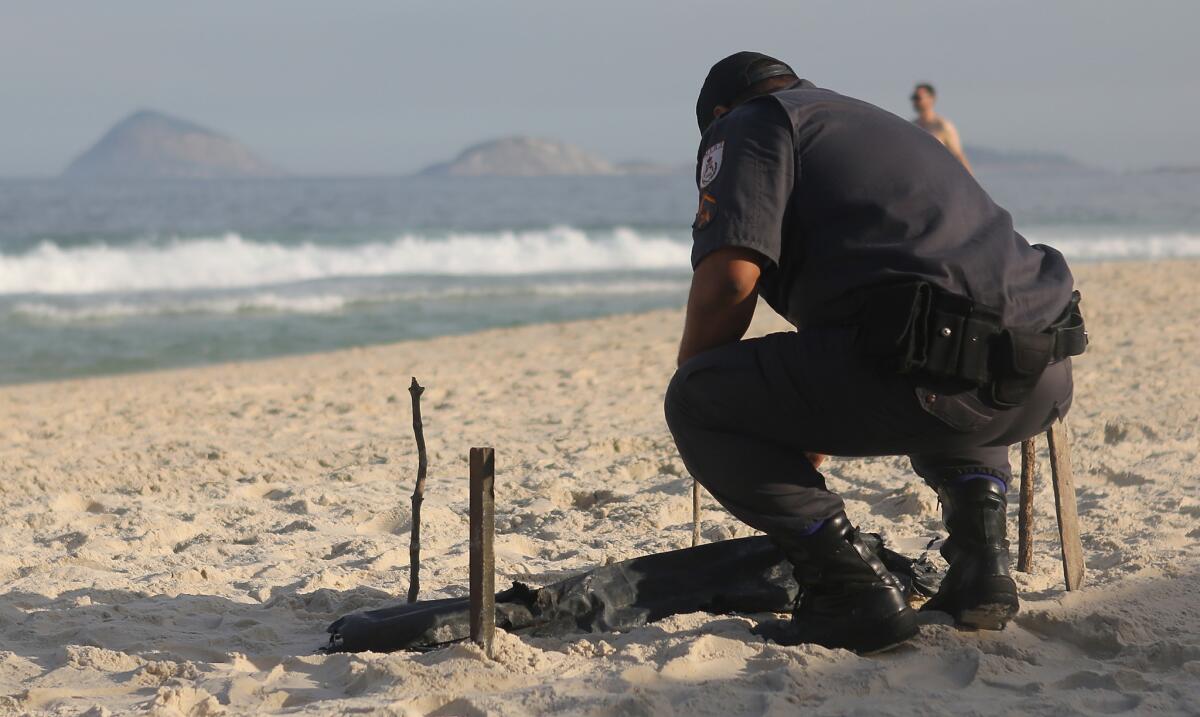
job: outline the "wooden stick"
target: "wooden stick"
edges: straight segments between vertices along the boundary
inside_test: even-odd
[[[700,487],[697,481],[693,478],[692,493],[692,515],[693,519],[692,532],[692,547],[699,545],[700,539],[700,518],[701,500]]]
[[[1060,421],[1052,424],[1047,434],[1049,443],[1053,485],[1062,550],[1062,558],[1067,591],[1078,589],[1082,584],[1084,575],[1084,560],[1079,529],[1075,491],[1070,460],[1070,447],[1067,423]]]
[[[1032,565],[1033,547],[1033,512],[1034,486],[1036,466],[1036,442],[1031,438],[1021,443],[1021,464],[1019,506],[1019,530],[1017,571],[1029,572]]]
[[[470,495],[469,506],[470,528],[469,551],[470,581],[470,639],[480,645],[487,656],[492,657],[495,628],[494,549],[494,450],[490,447],[470,449]]]
[[[413,376],[409,389],[412,399],[413,427],[418,454],[418,463],[417,476],[412,499],[412,512],[410,546],[410,582],[408,594],[408,603],[417,602],[420,586],[419,576],[420,568],[420,541],[421,513],[427,470],[427,458],[420,407],[420,398],[424,390]]]

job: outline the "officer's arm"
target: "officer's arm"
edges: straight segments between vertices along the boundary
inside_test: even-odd
[[[703,259],[694,272],[689,295],[683,336],[678,357],[678,366],[703,351],[740,340],[747,331],[757,303],[757,283],[761,273],[760,264],[762,257],[755,251],[739,247],[725,247],[712,252]]]

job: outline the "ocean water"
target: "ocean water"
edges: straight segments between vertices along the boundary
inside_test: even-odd
[[[689,227],[696,197],[690,175],[531,179],[407,177],[396,178],[80,183],[49,180],[0,180],[0,383],[11,383],[179,366],[308,352],[531,323],[600,316],[683,304],[688,284]],[[1020,230],[1032,241],[1054,245],[1076,261],[1200,257],[1200,174],[1118,174],[1079,169],[982,168],[981,179],[994,197],[1013,212]]]

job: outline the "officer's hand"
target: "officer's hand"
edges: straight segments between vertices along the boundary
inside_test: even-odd
[[[824,454],[814,453],[809,452],[805,454],[815,469],[819,469],[828,456]]]

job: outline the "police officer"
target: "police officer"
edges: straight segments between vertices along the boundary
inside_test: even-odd
[[[1081,352],[1085,341],[1071,274],[1060,252],[1030,243],[1013,230],[1012,221],[935,137],[889,112],[802,80],[783,62],[759,53],[739,52],[713,65],[697,99],[697,119],[702,135],[696,171],[699,199],[693,230],[693,276],[677,370],[666,394],[666,418],[686,467],[734,516],[771,536],[791,560],[802,590],[788,639],[871,653],[901,643],[917,633],[917,620],[893,577],[863,543],[818,469],[825,456],[907,455],[916,473],[938,492],[949,536],[941,551],[951,565],[939,591],[922,609],[942,610],[971,628],[1000,629],[1019,610],[1005,530],[1009,446],[1038,433],[1068,410],[1072,396],[1070,356]],[[798,330],[742,341],[760,296]]]

